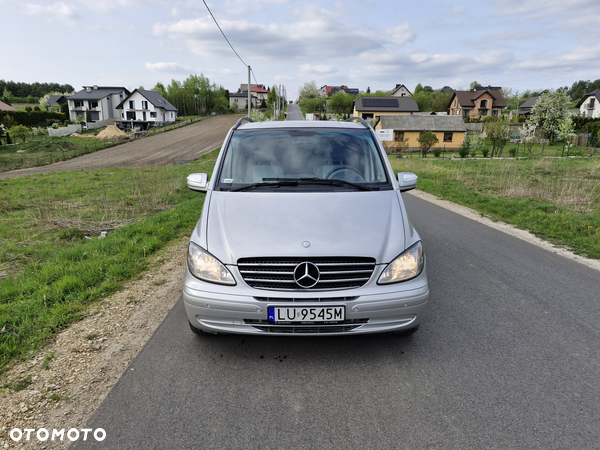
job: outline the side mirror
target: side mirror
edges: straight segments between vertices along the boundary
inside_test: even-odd
[[[190,174],[187,178],[187,184],[189,189],[195,191],[206,192],[208,187],[208,175],[205,173],[196,173]]]
[[[408,172],[401,172],[397,174],[400,191],[403,192],[408,191],[416,188],[418,176],[416,174]]]

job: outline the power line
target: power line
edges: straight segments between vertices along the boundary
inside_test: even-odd
[[[205,5],[211,16],[225,39],[233,51],[240,60],[245,66],[248,66],[243,60],[234,48],[230,42],[221,28],[213,14],[207,4],[205,0],[202,1]]]

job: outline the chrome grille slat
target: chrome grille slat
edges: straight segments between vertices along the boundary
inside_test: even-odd
[[[361,287],[369,281],[375,268],[376,262],[374,258],[358,257],[287,257],[283,258],[271,257],[257,257],[255,258],[243,258],[237,261],[239,273],[248,285],[257,289],[276,290],[298,290],[302,291],[348,289]],[[319,282],[311,288],[304,289],[295,282],[294,271],[297,266],[305,262],[310,262],[318,267],[320,274]]]

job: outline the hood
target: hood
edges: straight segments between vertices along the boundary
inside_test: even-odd
[[[397,191],[392,190],[371,192],[329,192],[310,193],[230,192],[212,191],[206,225],[207,250],[225,264],[235,264],[240,257],[266,257],[289,256],[299,257],[332,256],[355,256],[374,257],[379,264],[389,262],[405,249],[403,221]]]

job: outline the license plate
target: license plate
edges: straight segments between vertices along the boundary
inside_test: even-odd
[[[313,307],[268,307],[268,308],[268,321],[273,323],[286,324],[294,324],[337,323],[345,320],[345,306]]]

